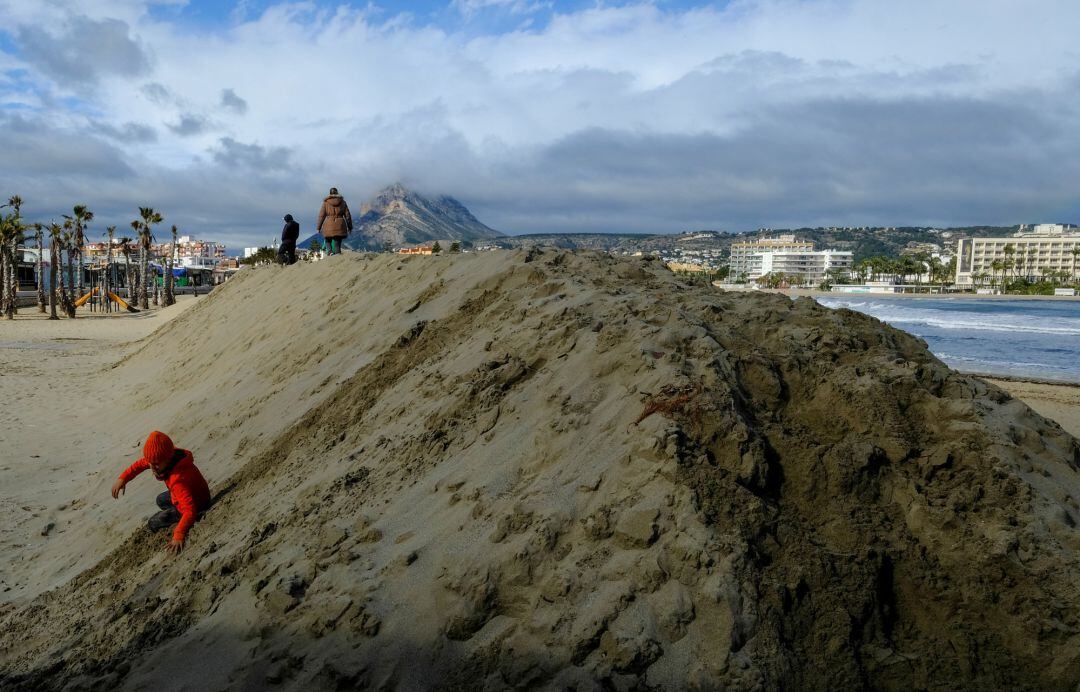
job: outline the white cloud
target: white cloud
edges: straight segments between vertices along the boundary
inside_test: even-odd
[[[1036,220],[1055,211],[1080,209],[1077,198],[1046,182],[1040,166],[1080,158],[1080,138],[1075,132],[1077,58],[1072,28],[1080,24],[1080,4],[1058,0],[1017,3],[999,0],[878,2],[874,0],[736,0],[725,7],[675,11],[653,3],[595,7],[574,13],[554,12],[540,28],[477,36],[457,26],[434,26],[372,8],[281,2],[254,16],[249,7],[230,24],[206,28],[167,21],[137,0],[49,3],[0,0],[0,17],[13,35],[67,26],[75,19],[125,22],[132,45],[144,47],[139,76],[107,51],[100,62],[66,63],[68,80],[53,85],[54,63],[30,64],[47,98],[22,97],[46,126],[68,134],[90,131],[109,137],[131,169],[149,173],[145,181],[127,181],[143,204],[176,177],[190,201],[169,192],[170,202],[220,209],[221,219],[195,213],[208,228],[246,225],[253,210],[231,219],[230,205],[204,202],[222,191],[254,200],[282,200],[282,177],[242,175],[244,166],[288,168],[296,206],[334,181],[361,197],[398,178],[481,205],[489,225],[513,231],[581,223],[593,230],[604,226],[601,211],[638,230],[675,230],[690,224],[741,228],[777,224],[778,210],[795,224],[844,218],[892,223]],[[544,4],[522,0],[454,0],[461,16],[490,11],[533,13]],[[994,147],[956,136],[961,112],[972,119],[965,127],[1007,138]],[[0,52],[0,95],[23,61]],[[954,202],[931,194],[933,182],[949,184]],[[1001,195],[1003,168],[1022,195]],[[988,121],[999,106],[1009,112],[1009,125]],[[0,175],[4,189],[26,184],[8,173]],[[1000,186],[979,197],[980,183],[989,176]],[[680,200],[673,210],[654,212],[664,197]],[[566,147],[576,146],[593,155],[575,160]],[[935,198],[931,209],[913,203],[922,195]],[[857,157],[880,157],[880,172]],[[896,190],[904,190],[905,208],[895,204]],[[792,156],[817,156],[813,166]],[[815,175],[813,187],[798,177]]]
[[[462,14],[469,17],[485,10],[496,9],[520,15],[532,14],[552,7],[554,2],[544,2],[537,0],[453,0],[452,6]]]

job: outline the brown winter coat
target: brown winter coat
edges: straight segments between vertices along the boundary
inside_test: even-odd
[[[352,229],[353,223],[350,211],[344,199],[339,195],[329,195],[323,202],[317,219],[317,229],[325,239],[336,238],[344,238]]]

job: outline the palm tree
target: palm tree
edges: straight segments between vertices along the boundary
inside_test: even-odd
[[[132,281],[129,286],[129,291],[132,305],[137,305],[141,294],[138,287],[144,282],[143,276],[141,273],[141,266],[137,263],[133,270]],[[134,238],[133,242],[137,242],[139,238],[141,225],[139,221],[135,220],[130,223],[133,232]]]
[[[128,297],[130,301],[134,302],[134,279],[131,264],[131,249],[130,245],[132,238],[124,236],[118,239],[118,243],[120,246],[120,250],[125,259],[125,280],[128,293]],[[133,227],[137,222],[132,223]]]
[[[996,283],[995,279],[998,272],[1002,272],[1002,278],[1004,275],[1004,270],[1005,264],[1002,260],[994,259],[990,264],[991,268],[993,272],[992,279],[992,284]]]
[[[1010,243],[1005,245],[1003,250],[1006,264],[1005,269],[1010,269],[1013,265],[1012,259],[1015,255],[1016,251],[1014,244]],[[1003,282],[1004,282],[1004,277],[1002,278]]]
[[[1080,256],[1080,247],[1074,247],[1069,251],[1072,256],[1072,263],[1071,274],[1070,279],[1075,282],[1077,279],[1076,265],[1077,261],[1077,257]]]
[[[7,315],[9,303],[13,302],[13,297],[9,296],[10,290],[10,282],[8,278],[10,246],[9,236],[13,233],[14,225],[13,216],[0,216],[0,311]]]
[[[72,221],[74,226],[73,247],[77,260],[78,269],[77,276],[77,286],[70,287],[76,291],[76,295],[82,296],[84,287],[83,276],[83,260],[85,240],[85,232],[86,224],[94,218],[93,212],[89,211],[85,205],[74,205],[73,210],[73,215],[63,217]]]
[[[43,226],[40,222],[33,225],[35,232],[35,237],[37,246],[38,256],[36,277],[37,283],[37,296],[39,313],[46,313],[46,308],[44,286]]]
[[[106,261],[102,286],[102,293],[101,298],[103,311],[111,304],[107,297],[110,292],[110,283],[112,268],[112,250],[116,226],[109,226],[106,230],[107,243],[106,256]]]
[[[174,279],[173,273],[174,265],[174,259],[178,230],[176,225],[172,225],[171,229],[172,237],[166,269],[164,305],[167,306],[175,304]]]
[[[897,261],[897,270],[901,277],[901,283],[906,283],[907,277],[913,274],[916,276],[916,284],[921,284],[921,279],[922,265],[914,258],[910,256],[904,256]]]
[[[22,222],[21,215],[22,198],[15,194],[8,201],[7,206],[13,207],[13,213],[5,219],[2,232],[3,238],[2,242],[3,252],[2,259],[3,269],[0,274],[3,278],[3,310],[7,319],[13,319],[17,311],[18,276],[17,263],[18,247],[23,242],[25,227]]]
[[[928,263],[929,281],[932,283],[943,283],[945,267],[938,256],[931,256]]]
[[[149,309],[149,304],[147,292],[147,285],[149,254],[154,237],[152,231],[152,226],[164,221],[161,214],[148,207],[139,207],[141,220],[136,220],[132,225],[137,231],[140,244],[140,281],[139,300],[141,309]]]
[[[857,278],[859,283],[865,283],[868,276],[868,269],[869,265],[867,260],[861,260],[853,266],[853,271]]]
[[[924,272],[927,270],[929,259],[929,255],[924,252],[918,252],[912,258],[911,268],[916,278],[916,284],[921,285]]]
[[[63,288],[58,283],[58,267],[60,259],[60,244],[62,241],[62,227],[53,221],[48,228],[51,240],[50,249],[50,293],[49,297],[50,315],[49,320],[57,320],[57,291]],[[61,282],[62,280],[62,272],[59,272]]]
[[[66,255],[66,262],[67,282],[65,287],[63,305],[65,311],[70,312],[69,305],[73,305],[75,298],[73,295],[75,289],[74,278],[74,269],[72,263],[72,252],[74,228],[73,220],[68,217],[64,217],[65,219],[62,225],[63,232],[62,241],[62,250],[64,250]],[[63,283],[63,275],[60,282]]]
[[[70,219],[66,219],[62,227],[61,250],[66,254],[67,278],[67,283],[65,287],[64,282],[63,271],[60,278],[61,292],[63,299],[62,305],[69,318],[75,318],[75,305],[73,267],[73,249],[74,243],[73,224]]]

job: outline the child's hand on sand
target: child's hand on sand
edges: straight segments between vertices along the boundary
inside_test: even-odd
[[[182,550],[184,546],[184,541],[182,540],[172,539],[166,548],[167,552],[174,555],[178,555]]]
[[[123,494],[126,483],[123,479],[118,479],[113,485],[111,491],[112,496],[115,500],[121,494]]]

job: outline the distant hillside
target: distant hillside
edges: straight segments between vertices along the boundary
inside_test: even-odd
[[[1004,237],[1015,233],[1020,226],[908,227],[806,227],[791,229],[765,229],[736,233],[713,230],[702,230],[669,234],[595,233],[562,233],[505,235],[481,223],[457,200],[443,195],[430,201],[396,183],[382,191],[372,200],[361,205],[356,213],[357,229],[345,243],[346,247],[359,250],[382,250],[388,245],[395,247],[441,240],[461,240],[467,245],[483,242],[507,249],[538,246],[577,250],[593,250],[622,254],[639,252],[665,254],[683,250],[719,250],[728,254],[732,243],[788,234],[815,242],[816,248],[853,251],[856,261],[877,255],[896,256],[917,246],[931,244],[953,252],[959,239],[976,236]],[[302,242],[303,247],[309,245],[315,234]]]
[[[462,204],[452,197],[444,195],[429,199],[396,183],[380,191],[374,198],[357,206],[351,206],[355,227],[344,243],[345,247],[355,250],[382,250],[388,247],[399,247],[437,241],[461,241],[467,244],[490,239],[501,238],[503,234],[483,224]],[[313,239],[322,239],[317,233],[299,242],[300,247],[308,247]]]
[[[790,233],[815,242],[815,247],[852,251],[856,261],[877,255],[898,256],[908,246],[914,244],[933,244],[954,252],[958,240],[965,237],[982,236],[1001,237],[1017,232],[1018,226],[999,227],[987,226],[969,226],[971,227],[937,228],[926,227],[802,228],[787,230],[772,230],[736,235],[732,239],[750,239],[754,237],[770,237],[782,233]]]
[[[676,234],[648,235],[622,234],[537,234],[503,237],[494,242],[503,247],[550,246],[571,249],[592,249],[618,253],[647,252],[665,253],[680,249],[686,250],[719,249],[728,252],[732,243],[788,234],[813,241],[816,247],[852,251],[856,261],[876,255],[898,256],[906,248],[914,244],[933,244],[945,249],[954,249],[958,240],[965,237],[980,236],[1000,237],[1014,234],[1019,227],[970,226],[950,228],[912,227],[874,227],[852,228],[830,227],[787,229],[763,229],[751,232],[731,233],[716,231],[700,231]]]

